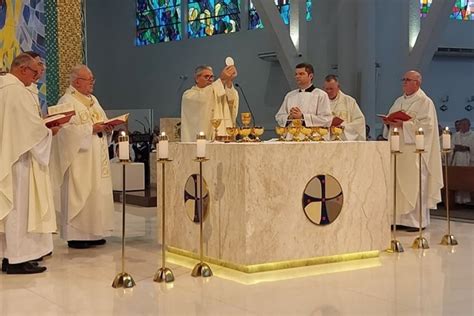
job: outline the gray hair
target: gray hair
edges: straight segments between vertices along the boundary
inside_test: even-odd
[[[70,78],[70,83],[72,84],[79,76],[79,72],[84,69],[90,70],[86,65],[82,64],[79,64],[75,66],[71,69]]]
[[[22,54],[17,55],[12,62],[11,66],[11,70],[24,66],[29,66],[35,60],[29,55],[24,53],[20,53]]]
[[[198,65],[200,66],[196,67],[195,72],[195,76],[199,75],[202,71],[207,70],[213,71],[212,67],[211,67],[207,65]]]
[[[419,72],[414,70],[411,70],[407,72],[411,74],[415,77],[415,78],[421,85],[422,81],[422,76]]]

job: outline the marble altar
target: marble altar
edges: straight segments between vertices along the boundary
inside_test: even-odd
[[[210,213],[204,223],[204,254],[210,261],[246,272],[269,270],[268,263],[281,267],[292,266],[290,262],[298,262],[302,265],[350,259],[363,258],[365,253],[372,256],[390,245],[390,216],[392,208],[389,142],[264,142],[260,143],[208,143],[206,156],[211,160],[203,164],[203,174],[210,193]],[[185,213],[184,187],[189,175],[199,173],[199,164],[193,161],[196,154],[196,143],[170,143],[170,157],[174,161],[166,165],[166,207],[167,243],[169,251],[188,255],[197,254],[199,250],[199,225],[190,220]],[[316,225],[307,218],[303,210],[302,196],[307,184],[315,175],[328,174],[337,179],[342,187],[344,203],[340,214],[334,222],[325,226]],[[157,191],[161,193],[161,172],[157,173]],[[161,198],[158,194],[158,214],[161,219]],[[260,266],[264,268],[251,269]]]

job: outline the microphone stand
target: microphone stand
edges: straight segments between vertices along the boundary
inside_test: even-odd
[[[237,83],[234,83],[235,86],[240,90],[245,102],[248,109],[252,116],[254,125],[255,127],[255,116],[249,104],[243,89],[241,85]]]

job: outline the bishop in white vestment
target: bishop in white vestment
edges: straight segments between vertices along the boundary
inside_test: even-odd
[[[32,83],[39,70],[37,63],[29,56],[25,54],[20,54],[13,60],[10,73],[0,78],[0,232],[0,257],[4,257],[1,269],[10,274],[22,274],[43,272],[47,268],[39,266],[31,260],[39,259],[53,251],[52,232],[56,232],[56,222],[53,198],[49,172],[49,164],[52,135],[57,132],[59,128],[48,130],[38,112],[37,101],[25,87]]]
[[[397,172],[396,176],[397,184],[397,224],[412,227],[419,227],[419,205],[418,156],[415,152],[415,133],[421,127],[424,132],[424,143],[426,153],[422,154],[422,197],[423,201],[422,218],[422,227],[428,226],[430,222],[429,209],[436,209],[437,205],[441,200],[440,190],[443,186],[443,182],[439,139],[438,134],[438,122],[435,108],[433,102],[420,88],[422,79],[420,74],[414,71],[409,71],[403,77],[403,87],[404,95],[398,98],[390,109],[389,113],[400,111],[407,113],[412,118],[408,121],[391,122],[383,121],[391,127],[384,131],[389,140],[394,127],[401,129],[400,136],[400,151],[403,153],[397,156]]]
[[[343,133],[340,137],[344,140],[353,141],[366,141],[366,129],[365,118],[355,99],[350,96],[345,94],[341,91],[337,76],[333,75],[329,75],[325,77],[324,88],[330,100],[330,104],[332,115],[334,116],[332,126],[341,127],[343,128]]]
[[[311,64],[302,63],[296,66],[295,77],[298,89],[290,91],[285,97],[281,106],[275,117],[276,121],[281,126],[286,126],[290,124],[292,119],[299,119],[303,120],[303,124],[308,127],[316,126],[321,127],[330,127],[332,120],[332,116],[329,103],[329,99],[326,93],[320,89],[314,87],[313,82],[314,70]]]
[[[68,241],[68,245],[73,248],[85,248],[106,243],[104,237],[110,236],[113,228],[113,214],[114,210],[112,184],[109,161],[107,138],[105,132],[106,127],[102,123],[107,119],[106,115],[96,97],[92,95],[93,87],[95,81],[92,72],[85,65],[78,65],[71,72],[71,84],[59,101],[59,103],[69,103],[73,105],[76,113],[69,125],[64,127],[57,136],[57,140],[53,146],[53,161],[55,168],[52,179],[57,190],[60,186],[60,196],[56,196],[56,204],[60,211],[61,217],[61,238]]]
[[[212,68],[208,66],[198,66],[195,71],[195,84],[192,88],[185,91],[182,97],[181,110],[181,142],[195,142],[198,132],[204,132],[207,139],[211,139],[213,135],[213,128],[211,124],[211,119],[220,119],[221,121],[217,131],[218,136],[226,136],[226,127],[234,127],[236,124],[236,119],[238,111],[239,99],[238,94],[232,83],[237,74],[235,66],[229,66],[225,67],[221,74],[220,78],[215,81]]]

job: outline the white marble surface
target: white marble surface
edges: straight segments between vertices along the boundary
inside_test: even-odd
[[[460,244],[454,247],[440,246],[439,242],[446,231],[446,222],[434,219],[425,232],[432,248],[424,251],[411,249],[410,245],[417,233],[402,233],[399,238],[405,247],[406,252],[399,254],[382,253],[380,258],[361,260],[264,273],[266,278],[264,282],[245,285],[228,279],[229,270],[211,264],[215,276],[207,279],[190,277],[191,269],[169,264],[175,275],[175,282],[167,285],[153,282],[153,276],[161,261],[160,248],[155,239],[158,219],[154,208],[127,207],[126,271],[133,276],[137,284],[133,289],[113,289],[111,285],[113,278],[120,270],[121,240],[121,204],[116,204],[114,235],[108,239],[107,245],[91,249],[70,249],[55,235],[53,256],[46,259],[43,264],[49,268],[46,272],[38,275],[7,275],[0,272],[0,315],[10,316],[51,315],[101,315],[282,315],[374,316],[389,315],[474,316],[474,243],[473,224],[463,223],[453,223],[451,227]]]
[[[390,242],[390,219],[391,205],[389,144],[385,142],[270,143],[229,144],[213,143],[207,145],[207,155],[210,160],[203,164],[204,178],[208,184],[211,199],[210,214],[204,225],[205,255],[236,264],[247,265],[385,249]],[[198,247],[199,226],[189,220],[184,211],[184,184],[190,175],[199,171],[198,163],[193,161],[196,145],[191,143],[170,143],[170,156],[174,161],[167,165],[166,207],[167,211],[168,245],[197,253]],[[307,219],[302,209],[302,195],[308,180],[319,174],[330,174],[340,181],[344,195],[344,206],[337,220],[328,226],[316,226]],[[161,192],[161,172],[158,176],[158,192]],[[158,213],[161,213],[161,199],[158,197]]]

